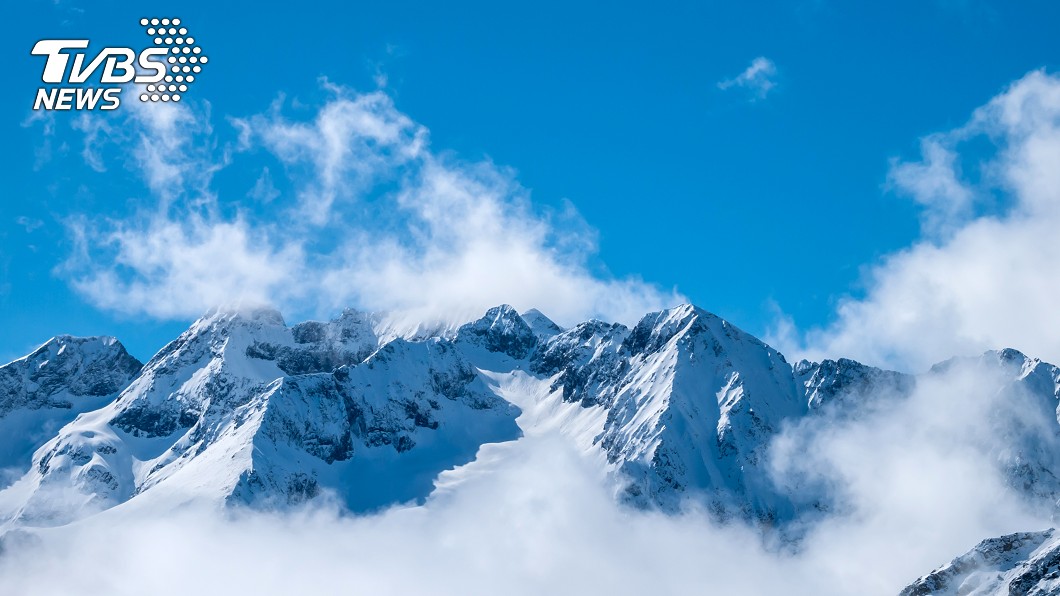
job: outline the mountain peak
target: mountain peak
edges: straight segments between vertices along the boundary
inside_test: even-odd
[[[496,320],[520,318],[518,311],[510,305],[506,304],[501,304],[487,310],[483,318],[487,318]]]
[[[1003,348],[1005,349],[987,351],[982,357],[984,359],[996,359],[999,363],[1008,365],[1023,366],[1027,363],[1037,360],[1029,357],[1022,352],[1012,348]]]
[[[522,313],[520,316],[532,330],[539,339],[547,339],[560,333],[564,330],[535,307]]]
[[[804,395],[805,401],[809,408],[819,408],[827,404],[834,404],[838,406],[852,406],[869,395],[907,395],[915,386],[915,377],[903,373],[875,368],[847,358],[840,358],[836,360],[825,359],[819,363],[801,360],[793,368],[795,379]]]
[[[529,356],[538,341],[537,337],[517,311],[509,305],[504,304],[488,310],[483,317],[460,327],[457,333],[457,341],[477,345],[490,352],[506,354],[512,358],[521,359]]]
[[[273,307],[264,305],[255,305],[233,304],[212,308],[197,320],[193,326],[200,325],[211,325],[219,323],[240,324],[259,324],[271,326],[287,326],[280,311]]]
[[[705,332],[711,334],[716,338],[727,338],[734,341],[744,341],[764,345],[761,341],[714,314],[692,304],[688,303],[651,313],[644,316],[634,328],[627,339],[627,350],[631,352],[657,351],[677,336],[699,335]]]
[[[343,309],[339,316],[335,320],[336,322],[349,323],[371,323],[373,318],[371,314],[357,309],[347,307]]]
[[[99,373],[110,367],[111,372],[133,375],[140,370],[142,364],[128,353],[123,345],[113,336],[91,336],[83,337],[62,334],[52,337],[29,354],[4,365],[0,365],[0,380],[24,373],[34,379],[44,376],[61,375],[64,383],[69,383],[71,375],[75,376],[90,368],[99,367]],[[88,388],[77,385],[66,388],[72,390],[74,395],[82,395],[76,391],[83,389],[93,395],[111,393],[104,387]],[[38,389],[46,389],[37,380]]]
[[[39,346],[29,354],[18,359],[15,361],[30,359],[45,354],[57,355],[64,353],[69,347],[84,351],[104,351],[116,347],[124,351],[124,348],[117,339],[111,336],[75,336],[67,334],[59,334],[49,339]]]
[[[965,554],[954,559],[949,563],[922,577],[901,591],[900,596],[919,596],[933,594],[1038,594],[1055,593],[1055,570],[1060,551],[1054,529],[1037,532],[1021,532],[984,540]]]

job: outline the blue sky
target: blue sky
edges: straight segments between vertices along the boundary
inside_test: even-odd
[[[540,220],[549,224],[547,248],[592,238],[596,250],[575,249],[588,276],[608,280],[641,280],[665,297],[675,292],[757,334],[769,334],[780,312],[801,329],[829,326],[842,296],[861,295],[866,268],[922,239],[923,208],[893,184],[894,164],[921,160],[921,137],[962,127],[977,109],[1036,68],[1055,73],[1060,57],[1055,35],[1060,8],[1049,2],[1002,3],[967,1],[873,3],[821,2],[676,3],[649,11],[643,3],[580,4],[543,2],[513,6],[500,3],[200,3],[28,2],[6,5],[1,50],[7,91],[2,97],[4,183],[0,225],[0,359],[10,359],[57,333],[115,335],[144,360],[195,318],[174,310],[116,307],[113,298],[75,288],[81,266],[104,263],[107,246],[97,246],[78,259],[77,222],[106,227],[166,201],[144,178],[129,139],[100,140],[94,168],[83,152],[87,127],[78,115],[58,114],[52,124],[29,119],[44,60],[28,54],[37,39],[83,37],[107,45],[143,46],[139,17],[173,13],[192,29],[212,61],[186,97],[186,107],[211,126],[194,137],[217,169],[208,183],[221,222],[241,214],[272,227],[293,213],[283,202],[311,187],[305,164],[269,139],[267,130],[309,121],[336,95],[319,81],[342,87],[349,97],[381,89],[395,111],[429,132],[431,160],[489,164],[524,187],[517,195]],[[347,201],[342,217],[359,219],[358,232],[400,228],[408,223],[385,204],[365,200],[394,190],[386,175],[363,196]],[[347,229],[330,226],[315,239],[311,250],[326,252],[340,244]],[[280,197],[269,202],[250,196],[265,167]],[[289,319],[329,313],[301,297],[289,300]],[[249,148],[240,144],[240,122],[258,122],[259,145]],[[971,171],[987,152],[971,142],[958,158]],[[761,56],[771,66],[764,78],[738,79]],[[283,95],[282,117],[262,115]]]

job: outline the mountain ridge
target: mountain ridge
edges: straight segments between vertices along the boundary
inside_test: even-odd
[[[67,344],[67,359],[83,346],[111,346],[106,353],[129,378],[117,377],[93,407],[76,412],[39,445],[20,477],[0,494],[0,515],[5,529],[64,524],[101,510],[150,499],[205,499],[254,507],[283,508],[330,493],[354,513],[423,502],[434,492],[440,473],[473,461],[484,444],[516,440],[527,431],[516,422],[521,412],[504,379],[530,379],[565,407],[556,412],[572,421],[558,424],[586,453],[599,457],[614,485],[617,499],[632,506],[677,513],[690,506],[703,508],[720,521],[743,520],[764,528],[785,528],[812,512],[828,511],[831,496],[776,482],[769,464],[771,442],[788,426],[818,416],[858,416],[870,406],[907,398],[921,381],[960,365],[995,371],[1004,381],[997,390],[1024,397],[990,422],[1008,446],[991,453],[1010,485],[1030,500],[1043,503],[1060,495],[1057,408],[1060,391],[1060,369],[1009,348],[940,364],[921,376],[880,369],[846,359],[791,363],[776,349],[709,311],[687,304],[647,314],[633,327],[589,319],[564,330],[535,309],[522,313],[501,304],[470,323],[395,336],[382,316],[348,309],[331,321],[307,321],[288,326],[280,312],[272,308],[212,309],[144,364],[124,358],[118,340],[58,338],[2,368],[24,396],[37,389],[24,365]],[[82,378],[71,372],[53,386],[82,387]],[[0,425],[16,419],[0,414]]]

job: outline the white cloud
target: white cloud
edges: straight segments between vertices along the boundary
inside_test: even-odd
[[[275,187],[269,167],[264,167],[261,174],[256,181],[248,196],[256,200],[267,204],[280,196],[279,190]]]
[[[16,223],[23,227],[27,233],[31,233],[45,224],[42,220],[25,216],[19,216],[15,218]]]
[[[1060,239],[1055,232],[1060,226],[1060,85],[1060,78],[1037,70],[1014,82],[1008,89],[977,110],[965,127],[929,136],[923,141],[921,163],[893,163],[891,182],[924,206],[924,237],[908,248],[886,257],[867,272],[865,297],[842,300],[834,324],[802,333],[775,333],[771,339],[790,354],[799,353],[812,358],[845,356],[906,369],[921,369],[950,356],[1009,346],[1060,363],[1060,310],[1055,308],[1055,296],[1060,295]],[[977,164],[975,172],[964,173],[959,163]],[[984,155],[982,146],[993,147]]]
[[[972,190],[960,180],[956,153],[948,147],[945,139],[929,137],[921,141],[922,162],[911,163],[894,160],[889,175],[889,181],[897,189],[902,191],[924,206],[922,221],[925,232],[933,234],[944,234],[952,231],[952,227],[962,225],[971,213],[973,195]]]
[[[979,368],[974,361],[957,363],[936,376],[919,378],[913,394],[906,399],[884,394],[857,395],[853,401],[860,405],[856,416],[826,414],[805,419],[796,427],[787,429],[772,445],[771,461],[779,478],[788,485],[819,486],[833,502],[833,512],[810,524],[799,556],[803,563],[827,576],[837,594],[895,594],[905,585],[971,548],[983,539],[1017,531],[1048,528],[1051,503],[1030,503],[1016,497],[999,469],[998,460],[1005,453],[1023,453],[1022,438],[1044,439],[1051,449],[1057,448],[1053,427],[1044,429],[1040,398],[1015,389],[999,390],[1008,380],[999,369]]]
[[[751,94],[752,100],[765,98],[776,86],[775,77],[778,71],[775,65],[770,59],[763,57],[756,57],[744,71],[734,78],[720,81],[717,85],[720,90],[727,90],[735,87],[745,89]]]
[[[259,142],[287,164],[308,164],[312,167],[310,176],[305,178],[297,213],[315,225],[326,224],[336,200],[356,198],[371,188],[381,177],[395,173],[398,167],[420,155],[426,142],[427,131],[395,108],[390,97],[381,91],[351,96],[342,89],[328,84],[325,80],[324,85],[335,93],[336,97],[321,108],[312,122],[290,121],[280,113],[283,104],[276,102],[271,113],[236,122],[244,133],[244,143]]]
[[[142,173],[150,190],[166,204],[183,196],[207,194],[213,173],[227,165],[227,155],[215,155],[213,144],[213,132],[210,122],[209,104],[204,104],[203,113],[197,113],[186,103],[180,104],[129,102],[131,116],[126,126],[134,144],[129,154]],[[124,148],[130,147],[127,139],[122,139]]]
[[[39,145],[35,147],[34,151],[35,155],[34,166],[34,170],[38,170],[52,159],[53,150],[52,147],[52,141],[55,134],[55,128],[56,120],[53,112],[42,110],[32,111],[20,124],[21,127],[26,128],[36,126],[38,122],[41,124],[41,140]]]
[[[209,306],[233,302],[270,303],[278,297],[288,300],[301,297],[310,288],[291,283],[304,263],[304,256],[298,244],[274,244],[267,231],[255,229],[244,220],[222,221],[207,219],[191,211],[180,221],[162,216],[142,216],[123,221],[104,231],[99,229],[81,230],[79,236],[95,243],[90,254],[82,255],[69,272],[73,286],[99,307],[122,312],[141,312],[159,318],[177,318],[200,315]],[[107,259],[105,267],[95,265],[101,257]],[[127,270],[136,272],[131,275],[122,273]]]
[[[156,206],[118,221],[80,220],[77,229],[84,250],[63,269],[80,292],[102,308],[166,318],[192,317],[221,302],[249,300],[272,303],[296,315],[328,313],[345,306],[392,311],[404,321],[464,321],[501,302],[523,309],[536,307],[569,324],[593,315],[631,323],[646,312],[684,301],[676,292],[664,292],[635,279],[615,279],[591,274],[589,263],[595,253],[594,235],[572,209],[555,215],[537,210],[511,171],[488,162],[470,163],[430,150],[427,130],[396,109],[390,97],[379,91],[360,95],[324,82],[332,97],[307,121],[286,116],[281,98],[266,114],[231,120],[238,133],[238,151],[231,157],[209,125],[209,112],[197,113],[184,105],[140,108],[108,139],[134,155],[132,163],[159,200]],[[214,171],[260,147],[281,161],[296,197],[276,197],[271,172],[258,179],[253,194],[274,198],[254,204],[229,203],[209,186]]]
[[[427,156],[415,176],[407,181],[395,202],[410,218],[411,232],[405,242],[395,242],[393,237],[367,232],[344,245],[344,265],[328,273],[324,285],[336,305],[352,300],[375,308],[402,311],[407,322],[429,320],[453,313],[459,320],[475,316],[490,304],[511,303],[520,310],[537,307],[562,322],[572,323],[594,314],[631,323],[651,309],[681,300],[677,295],[667,295],[635,280],[599,280],[590,274],[583,263],[589,249],[564,252],[554,235],[563,234],[567,226],[557,229],[558,221],[535,217],[526,192],[506,173],[489,164],[459,164],[437,156]]]
[[[181,197],[202,199],[201,195],[207,194],[213,174],[228,163],[227,152],[216,152],[215,140],[210,122],[209,104],[203,104],[202,111],[197,113],[188,103],[144,103],[136,101],[128,103],[120,113],[81,113],[72,123],[72,127],[83,134],[82,157],[87,165],[98,172],[107,172],[106,156],[117,155],[129,167],[140,173],[149,190],[166,206]]]
[[[84,134],[83,147],[81,154],[86,164],[97,172],[105,172],[106,168],[101,155],[98,150],[101,143],[101,136],[114,134],[108,121],[102,118],[94,118],[86,114],[82,114],[72,122],[73,128],[80,131]]]

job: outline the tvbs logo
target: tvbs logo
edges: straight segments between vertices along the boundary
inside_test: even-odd
[[[31,50],[32,55],[46,57],[41,81],[46,85],[37,89],[33,110],[114,110],[120,106],[122,90],[131,87],[137,88],[141,102],[178,102],[209,60],[178,18],[142,18],[139,23],[153,40],[153,46],[138,51],[125,47],[105,47],[93,56],[85,52],[89,45],[88,39],[46,39],[38,41]],[[100,86],[91,86],[96,80]]]

